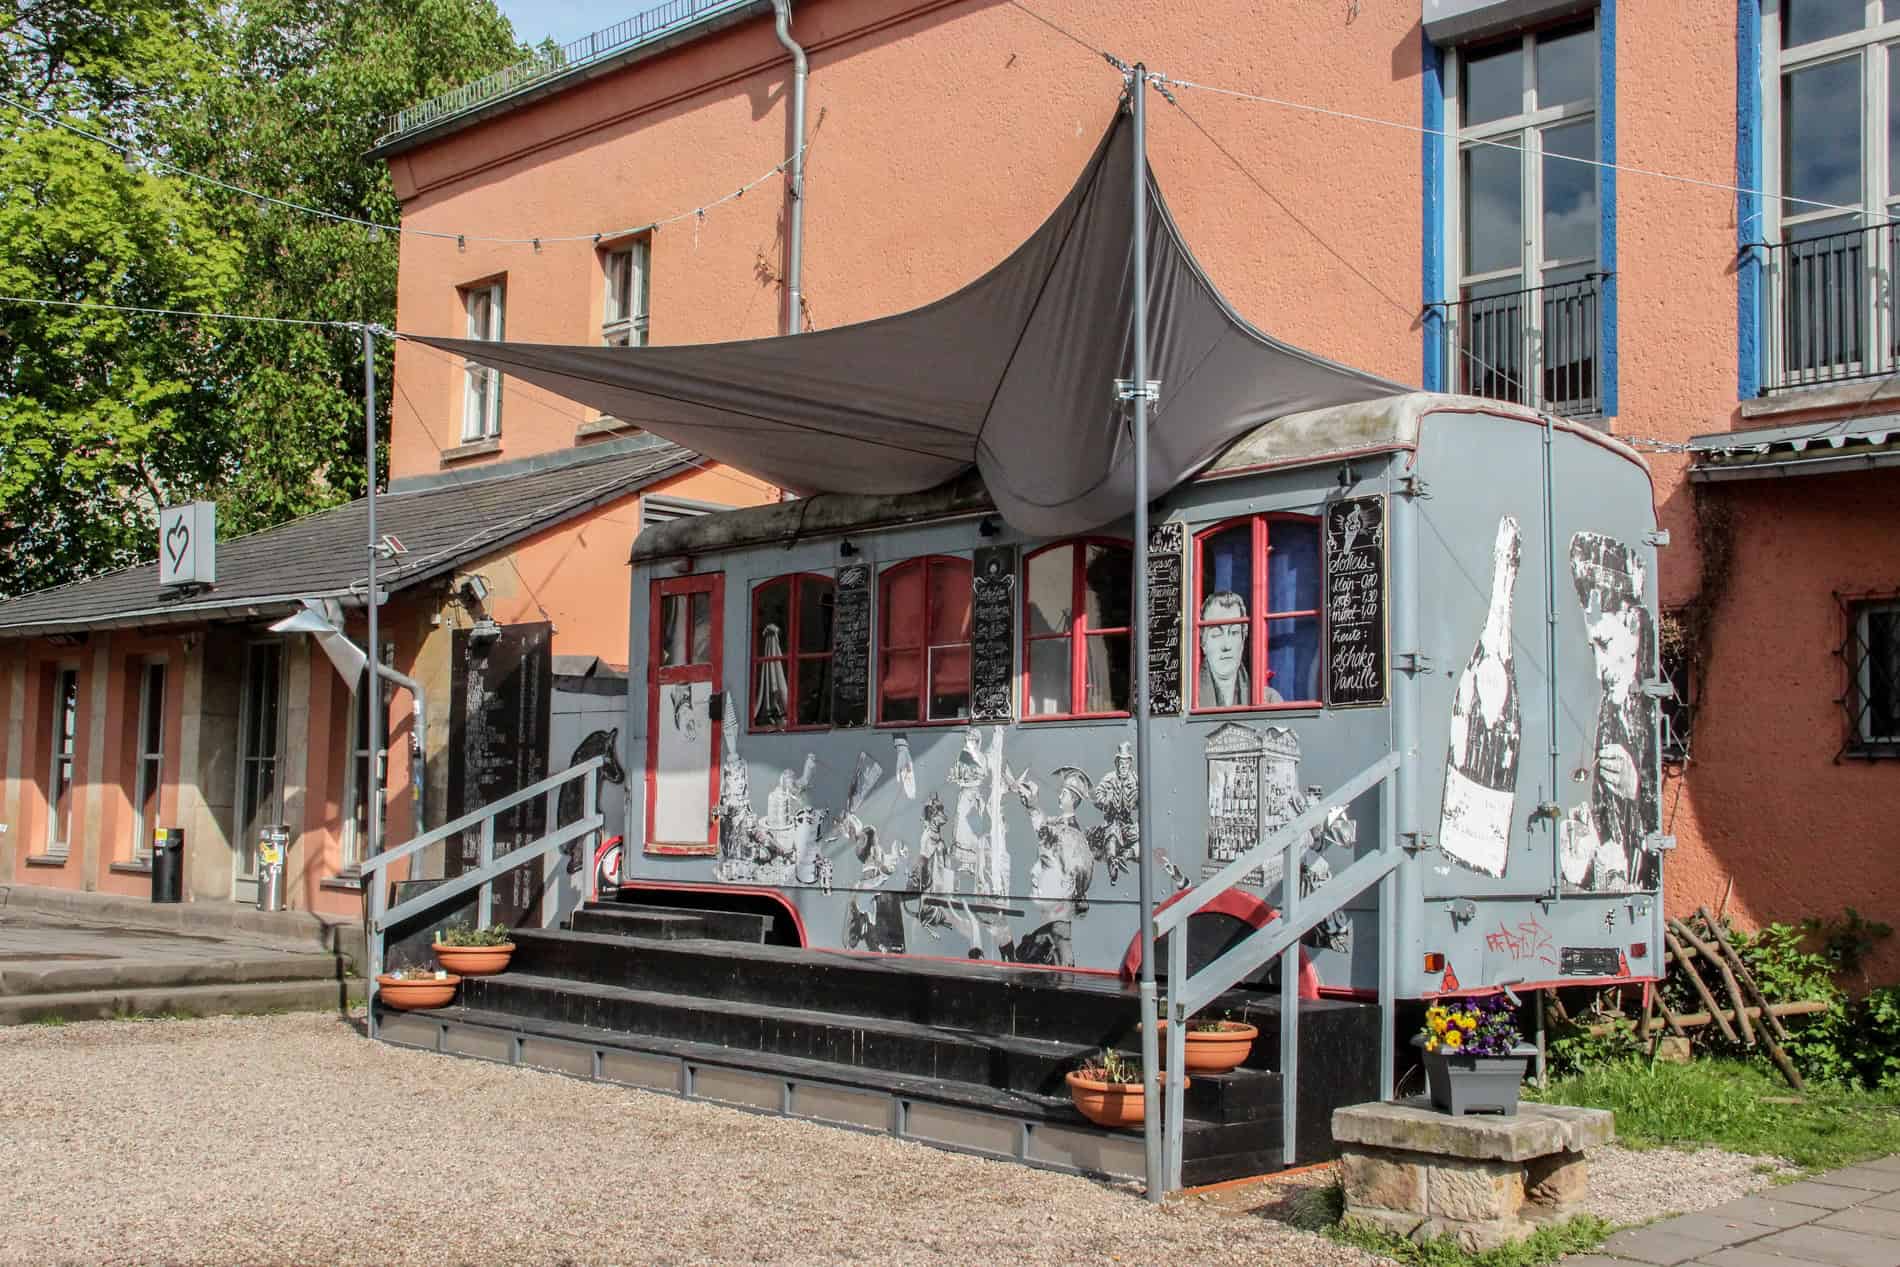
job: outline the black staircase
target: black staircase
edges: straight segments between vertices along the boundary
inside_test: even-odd
[[[774,944],[772,916],[592,902],[574,914],[571,929],[519,930],[509,972],[464,981],[457,1006],[429,1012],[380,1011],[381,1036],[390,1042],[525,1065],[899,1135],[939,1145],[1085,1173],[1138,1178],[1144,1171],[1140,1132],[1103,1130],[1083,1120],[1070,1103],[1062,1076],[1107,1045],[1138,1052],[1137,1002],[1131,985],[1092,974],[802,949]],[[1236,991],[1213,1009],[1260,1026],[1250,1065],[1227,1075],[1194,1075],[1188,1091],[1182,1182],[1191,1186],[1333,1156],[1329,1125],[1332,1107],[1377,1098],[1380,1011],[1370,1004],[1320,1001],[1301,1004],[1297,1158],[1282,1156],[1277,994]]]

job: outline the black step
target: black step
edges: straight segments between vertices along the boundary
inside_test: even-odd
[[[571,917],[574,930],[647,937],[676,938],[693,937],[756,944],[771,942],[775,926],[774,916],[746,912],[639,904],[620,902],[588,902]],[[676,931],[649,931],[669,928]],[[699,931],[685,931],[696,927]]]
[[[1223,1074],[1191,1073],[1187,1093],[1187,1112],[1190,1117],[1221,1123],[1252,1123],[1279,1122],[1282,1111],[1282,1078],[1279,1072],[1242,1068]]]

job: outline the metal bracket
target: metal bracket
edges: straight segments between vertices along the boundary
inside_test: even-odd
[[[1646,544],[1657,547],[1665,547],[1671,544],[1671,536],[1668,529],[1655,529],[1644,533],[1644,539]]]
[[[1400,832],[1401,847],[1411,854],[1421,853],[1436,847],[1436,841],[1430,833],[1419,831]]]
[[[1673,851],[1677,846],[1676,837],[1672,834],[1657,832],[1645,833],[1642,842],[1642,846],[1646,851],[1657,854]]]
[[[1161,380],[1147,380],[1144,387],[1137,389],[1132,379],[1115,379],[1115,385],[1118,401],[1128,401],[1140,398],[1152,403],[1158,401]]]
[[[1674,685],[1666,679],[1658,679],[1642,683],[1641,690],[1646,697],[1657,699],[1675,699],[1677,695]]]
[[[1530,816],[1530,821],[1534,823],[1541,818],[1548,818],[1554,820],[1560,820],[1565,816],[1562,806],[1555,802],[1542,802],[1535,806]]]
[[[1477,913],[1476,903],[1469,899],[1461,898],[1450,903],[1448,909],[1449,914],[1455,926],[1468,923],[1474,919]]]
[[[1411,474],[1402,477],[1400,481],[1400,494],[1409,498],[1428,499],[1432,497],[1429,482],[1419,475]]]
[[[1419,652],[1399,652],[1393,657],[1395,667],[1400,671],[1413,675],[1433,672],[1433,662],[1430,656]]]

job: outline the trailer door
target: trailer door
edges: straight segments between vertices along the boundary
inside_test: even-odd
[[[715,830],[722,728],[729,720],[714,716],[712,704],[722,691],[723,575],[715,573],[652,581],[647,682],[648,708],[646,852],[658,854],[714,854],[717,848]]]

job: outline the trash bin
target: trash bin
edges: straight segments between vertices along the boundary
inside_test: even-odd
[[[290,836],[286,826],[278,825],[261,829],[258,850],[258,910],[263,911],[280,911],[285,909],[285,865]]]
[[[181,828],[157,828],[154,833],[151,862],[151,901],[155,903],[178,903],[182,901],[182,856],[184,835]]]

